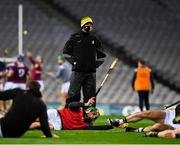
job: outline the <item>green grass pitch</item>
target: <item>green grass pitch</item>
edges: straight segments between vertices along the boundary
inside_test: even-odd
[[[14,138],[16,139],[10,138],[0,138],[0,144],[180,144],[180,139],[169,139],[157,138],[143,137],[143,133],[129,133],[124,131],[124,129],[114,128],[114,129],[106,131],[97,131],[79,130],[59,131],[52,131],[52,132],[57,134],[61,137],[58,139],[43,138],[40,136],[44,135],[39,131],[35,130],[31,130],[27,132],[20,138]],[[154,122],[147,120],[142,121],[137,123],[131,124],[128,126],[140,127],[150,125]],[[94,123],[97,125],[102,125],[106,124],[106,119],[110,117],[108,116],[102,116]]]

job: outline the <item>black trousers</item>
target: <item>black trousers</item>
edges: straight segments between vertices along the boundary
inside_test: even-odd
[[[141,111],[143,111],[144,103],[147,111],[148,110],[150,109],[149,100],[149,91],[138,91],[139,99],[139,106]]]
[[[91,97],[95,97],[96,91],[96,73],[82,73],[73,71],[71,77],[70,83],[70,87],[68,93],[68,97],[66,101],[66,104],[69,104],[71,102],[75,102],[75,101],[79,102],[81,99],[81,90],[82,88],[83,96],[83,101],[84,103],[88,102],[88,101]],[[96,102],[95,104],[92,106],[96,106]]]

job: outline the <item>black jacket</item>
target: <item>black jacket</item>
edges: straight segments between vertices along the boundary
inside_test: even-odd
[[[87,73],[96,72],[96,68],[101,65],[104,61],[104,59],[102,58],[106,57],[100,42],[94,35],[87,33],[82,32],[78,33],[72,34],[70,38],[65,45],[63,52],[65,56],[65,57],[73,66],[72,70],[74,71]]]
[[[29,128],[30,125],[39,117],[41,125],[41,128],[43,132],[46,137],[52,137],[49,127],[47,117],[47,111],[46,106],[40,98],[41,97],[41,93],[32,91],[33,90],[26,91],[19,89],[11,89],[13,90],[9,90],[0,92],[0,100],[6,100],[13,99],[13,102],[11,107],[8,113],[0,120],[2,133],[4,137],[19,137],[23,135]]]

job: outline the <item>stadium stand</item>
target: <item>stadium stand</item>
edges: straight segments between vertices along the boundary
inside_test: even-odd
[[[128,56],[134,60],[138,58],[142,58],[148,62],[152,66],[156,73],[163,75],[164,79],[173,84],[178,84],[180,79],[180,75],[178,75],[179,65],[179,60],[178,56],[179,52],[178,47],[180,46],[178,40],[180,29],[178,25],[177,17],[171,17],[172,13],[167,12],[153,1],[136,0],[136,2],[132,0],[115,0],[111,1],[105,0],[93,0],[89,1],[85,0],[82,1],[78,0],[75,1],[71,0],[53,0],[53,5],[42,0],[7,0],[0,0],[0,16],[2,19],[0,23],[0,28],[1,32],[0,37],[0,50],[1,54],[6,47],[9,51],[8,57],[14,57],[17,53],[17,44],[18,46],[17,35],[18,31],[17,24],[17,4],[22,3],[24,7],[24,29],[28,30],[28,34],[24,36],[24,47],[25,51],[32,50],[33,54],[38,54],[43,56],[44,60],[44,71],[55,71],[57,67],[57,56],[61,51],[70,34],[78,30],[77,23],[80,18],[85,15],[92,15],[95,21],[95,29],[97,30],[97,34],[102,37],[103,42],[108,51],[119,49],[125,46],[124,51]],[[133,67],[123,61],[119,62],[112,74],[98,96],[98,103],[110,103],[133,104],[137,104],[138,99],[136,93],[133,93],[131,89],[131,82],[133,71]],[[150,98],[150,104],[165,104],[174,102],[179,100],[180,96],[178,93],[162,83],[157,83],[155,93]],[[61,82],[55,83],[53,79],[47,78],[44,74],[45,84],[45,100],[48,102],[56,102],[58,99],[55,92],[60,86]],[[113,59],[112,55],[108,55],[108,57],[103,65],[97,70],[97,87],[103,79],[103,78]]]

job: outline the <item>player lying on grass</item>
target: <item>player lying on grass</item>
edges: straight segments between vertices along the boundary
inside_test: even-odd
[[[175,128],[174,130],[170,130],[170,129],[163,131],[159,132],[157,131],[153,131],[147,132],[146,131],[145,136],[150,137],[155,137],[170,138],[180,138],[180,128]],[[180,105],[177,105],[176,109],[175,107],[175,118],[173,119],[173,123],[176,124],[180,124]]]
[[[160,110],[151,110],[140,112],[135,113],[131,115],[127,116],[123,119],[108,119],[109,124],[110,124],[115,127],[120,127],[121,129],[124,125],[124,123],[128,123],[135,122],[139,121],[143,119],[149,119],[154,121],[156,123],[151,126],[150,126],[143,128],[135,128],[127,127],[126,130],[127,131],[141,132],[156,131],[163,131],[168,129],[173,130],[177,128],[180,128],[180,124],[175,124],[174,125],[173,120],[175,116],[175,109],[172,108],[172,109],[162,111]]]
[[[4,91],[0,91],[0,100],[6,100],[13,99],[13,101],[12,105],[10,109],[5,115],[5,116],[0,118],[0,137],[19,137],[23,135],[29,128],[29,127],[38,117],[40,120],[40,124],[41,128],[40,128],[46,137],[59,137],[57,136],[52,136],[50,129],[48,125],[46,107],[41,98],[42,96],[40,90],[40,85],[38,82],[34,81],[29,81],[26,86],[26,90],[19,89],[15,89]]]
[[[58,110],[54,109],[50,109],[47,111],[48,117],[48,122],[51,129],[58,130],[72,130],[79,129],[98,130],[105,130],[114,128],[110,125],[97,126],[93,126],[92,122],[97,119],[100,115],[98,109],[94,107],[89,107],[95,102],[95,98],[93,97],[91,98],[90,98],[88,102],[84,104],[85,103],[76,102],[72,102],[68,104],[68,108],[60,109]],[[30,128],[38,128],[40,124],[39,123],[38,121],[32,124]],[[87,109],[83,109],[84,107],[88,107]]]
[[[144,136],[147,137],[154,137],[169,138],[180,138],[180,128],[176,128],[178,129],[170,130],[166,130],[158,132],[154,131],[146,132]]]

